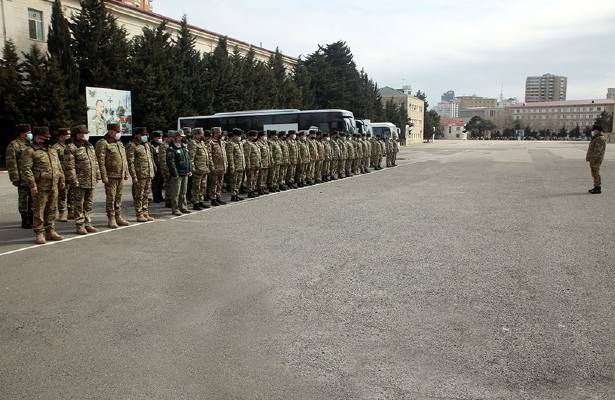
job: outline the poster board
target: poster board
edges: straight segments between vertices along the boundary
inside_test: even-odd
[[[107,131],[106,127],[107,123],[116,123],[120,124],[122,135],[131,135],[132,127],[131,91],[126,91],[106,88],[86,87],[87,120],[88,128],[91,136],[104,136]]]

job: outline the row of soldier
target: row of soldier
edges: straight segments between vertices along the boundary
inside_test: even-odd
[[[119,124],[108,124],[106,135],[93,146],[89,141],[89,134],[85,124],[57,130],[52,137],[48,128],[17,125],[18,137],[7,148],[7,166],[12,183],[18,188],[19,206],[23,228],[33,228],[37,243],[63,239],[55,230],[56,211],[60,222],[75,219],[76,233],[83,235],[97,231],[91,220],[94,190],[100,180],[105,184],[107,224],[111,228],[130,225],[122,214],[122,192],[124,182],[131,178],[133,201],[137,222],[151,221],[148,198],[151,188],[155,202],[165,202],[175,216],[189,213],[187,194],[195,210],[207,209],[206,200],[213,206],[224,205],[221,195],[224,182],[231,193],[231,201],[241,201],[241,191],[253,197],[272,192],[290,189],[369,172],[369,168],[381,169],[383,156],[387,167],[395,165],[398,146],[394,140],[335,132],[330,136],[313,128],[306,132],[265,132],[233,130],[227,134],[217,127],[209,131],[198,128],[148,134],[145,128],[134,129],[130,142],[126,146],[122,143]]]

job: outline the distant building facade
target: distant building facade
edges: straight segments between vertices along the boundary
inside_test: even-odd
[[[606,98],[609,99],[615,99],[615,88],[608,88]]]
[[[406,134],[406,143],[422,143],[424,130],[424,108],[425,104],[423,100],[404,92],[404,88],[400,90],[389,87],[383,87],[379,89],[379,91],[383,105],[392,100],[393,104],[399,107],[404,107],[407,111],[408,116],[412,125]],[[405,132],[403,128],[401,132]],[[387,122],[394,122],[392,121],[384,121]]]
[[[451,118],[457,118],[459,115],[459,103],[452,101],[440,101],[434,109],[441,116]]]
[[[51,18],[52,0],[20,0],[16,1],[0,0],[0,32],[2,41],[0,45],[3,47],[7,40],[12,40],[16,46],[18,53],[29,51],[32,45],[39,47],[43,52],[47,50],[47,36]],[[175,38],[179,30],[179,21],[152,12],[150,0],[106,0],[105,3],[108,11],[116,18],[119,25],[125,28],[130,38],[142,33],[144,27],[154,28],[163,21],[167,21],[167,29]],[[213,51],[222,35],[196,26],[190,26],[191,33],[196,37],[196,49],[204,53],[209,53]],[[274,52],[237,39],[228,38],[227,43],[230,50],[237,47],[241,54],[246,54],[251,46],[254,50],[258,60],[267,61]],[[64,15],[69,19],[80,10],[80,0],[62,0]],[[285,65],[289,69],[296,64],[297,59],[289,56],[283,56]]]
[[[558,131],[563,128],[569,131],[577,126],[581,128],[589,127],[594,123],[596,118],[604,111],[612,115],[615,111],[615,99],[595,99],[593,100],[575,100],[548,102],[538,102],[524,103],[511,106],[506,109],[508,113],[512,116],[513,123],[519,123],[522,128],[529,127],[537,131],[544,130]]]
[[[455,101],[459,103],[459,108],[460,110],[464,109],[482,107],[497,107],[497,99],[493,98],[486,98],[478,96],[472,95],[474,96],[459,96],[455,98]]]
[[[526,78],[525,97],[525,103],[534,102],[561,101],[566,101],[567,83],[567,77],[563,76],[559,76],[547,73],[541,76],[531,76]]]
[[[453,101],[455,98],[455,94],[454,90],[450,90],[446,92],[441,96],[441,101],[444,102],[453,102]]]
[[[457,118],[441,118],[440,123],[441,131],[443,135],[445,140],[467,140],[467,133],[463,132],[466,124],[463,119]]]

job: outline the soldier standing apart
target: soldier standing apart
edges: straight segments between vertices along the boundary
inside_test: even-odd
[[[152,131],[150,145],[151,155],[155,168],[155,174],[152,180],[152,187],[153,203],[161,203],[163,200],[162,190],[163,186],[163,180],[160,162],[160,157],[159,155],[162,144],[162,132],[158,130]]]
[[[246,185],[248,192],[248,197],[253,198],[258,196],[257,185],[261,164],[261,155],[259,146],[256,144],[258,131],[253,130],[247,131],[247,140],[244,145],[244,154],[246,165],[245,164],[246,174]]]
[[[65,157],[65,153],[67,145],[67,141],[70,136],[70,128],[59,128],[52,137],[55,137],[55,143],[51,146],[57,153],[66,178],[65,186],[63,190],[58,190],[58,203],[57,207],[59,215],[56,221],[63,222],[67,222],[68,219],[74,219],[72,202],[69,197],[70,185],[68,184],[67,167]]]
[[[86,125],[73,126],[71,130],[73,137],[71,143],[68,144],[65,151],[66,167],[65,172],[66,180],[70,183],[72,196],[74,201],[74,216],[76,227],[76,233],[82,235],[97,232],[97,229],[92,226],[91,215],[95,188],[101,177],[94,146],[88,141],[89,137],[89,133]]]
[[[160,147],[159,152],[159,161],[161,173],[163,181],[165,208],[171,208],[171,177],[169,169],[166,160],[167,152],[175,134],[176,131],[170,130],[163,134],[163,141]]]
[[[187,207],[186,194],[187,196],[187,184],[188,178],[191,174],[191,169],[190,156],[187,147],[183,142],[185,135],[181,130],[174,133],[173,141],[168,148],[167,153],[166,161],[171,177],[171,198],[172,214],[178,216],[190,213]]]
[[[197,211],[210,208],[204,204],[204,195],[207,189],[207,184],[208,176],[213,168],[213,162],[209,153],[208,148],[204,141],[205,131],[201,128],[195,128],[193,131],[193,141],[189,144],[188,148],[190,156],[193,175],[192,178],[192,190],[191,194],[193,206],[193,209]],[[211,134],[207,131],[208,136]]]
[[[121,140],[121,136],[119,124],[111,123],[107,127],[107,134],[97,142],[95,148],[99,166],[101,179],[105,186],[106,200],[106,212],[108,219],[108,227],[114,229],[119,226],[128,226],[129,222],[123,218],[121,214],[122,198],[122,193],[124,181],[128,180],[128,168],[125,149]]]
[[[228,172],[230,175],[229,187],[231,194],[231,201],[235,202],[243,200],[243,198],[239,197],[239,191],[246,163],[245,164],[244,149],[240,142],[243,132],[242,130],[234,128],[229,135],[229,140],[226,144],[226,150],[228,165]]]
[[[222,186],[225,173],[228,166],[225,148],[221,141],[221,137],[222,133],[221,128],[215,126],[212,130],[212,139],[209,145],[209,152],[210,152],[213,164],[213,169],[210,175],[209,197],[210,197],[212,206],[219,206],[227,203],[221,200]]]
[[[259,147],[261,155],[261,165],[259,173],[258,183],[257,184],[260,195],[268,194],[269,192],[266,188],[269,172],[272,163],[272,159],[270,149],[268,145],[267,134],[264,132],[258,132],[258,138],[257,143]]]
[[[17,188],[18,194],[18,210],[21,216],[21,227],[24,229],[31,229],[33,216],[32,209],[32,197],[28,183],[21,174],[20,167],[21,158],[33,139],[30,124],[18,124],[16,127],[18,137],[9,144],[6,149],[5,158],[10,181]]]
[[[268,178],[267,187],[270,192],[279,192],[278,182],[279,174],[283,156],[281,147],[278,141],[277,131],[268,131],[268,140],[269,148],[271,155],[272,162],[269,173]]]
[[[149,215],[148,208],[148,200],[152,179],[154,178],[156,170],[148,140],[148,134],[146,128],[141,127],[134,130],[132,140],[128,145],[126,151],[127,155],[128,167],[132,180],[132,192],[137,222],[146,222],[155,220]]]
[[[64,239],[55,230],[55,225],[58,190],[64,188],[65,177],[56,151],[49,145],[50,136],[48,127],[34,127],[33,132],[33,142],[26,149],[21,156],[20,163],[21,176],[26,182],[33,198],[33,220],[32,227],[35,233],[37,244],[45,244],[46,240],[59,241]]]
[[[606,145],[606,138],[603,132],[603,128],[597,124],[592,127],[592,139],[590,142],[586,157],[586,161],[589,162],[591,174],[594,182],[594,187],[588,191],[593,194],[601,194],[601,183],[600,168],[605,155]]]

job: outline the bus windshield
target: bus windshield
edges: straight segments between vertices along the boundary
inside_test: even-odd
[[[386,127],[372,127],[372,131],[374,136],[381,137],[391,137],[391,132],[390,128]]]

